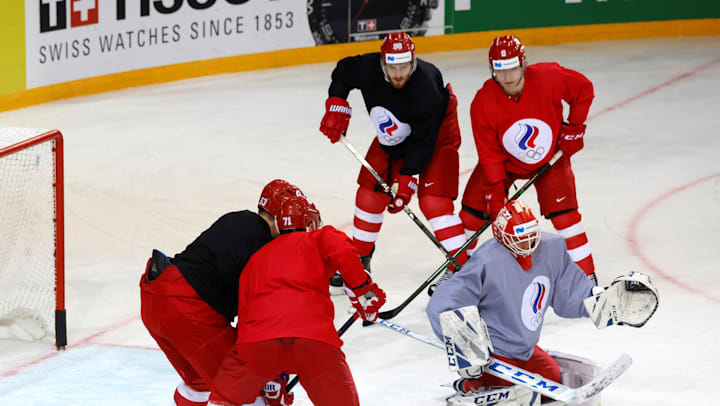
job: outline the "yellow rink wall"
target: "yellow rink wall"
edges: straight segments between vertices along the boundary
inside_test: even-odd
[[[3,6],[2,13],[0,13],[0,57],[9,62],[4,66],[0,75],[0,94],[10,92],[15,92],[22,91],[25,87],[25,44],[24,5],[22,2],[10,1]],[[0,110],[5,107],[4,96],[0,96]]]
[[[0,38],[20,38],[19,43],[5,42],[0,45],[0,55],[24,62],[19,66],[12,65],[0,78],[0,111],[11,110],[51,101],[133,87],[218,74],[296,65],[335,61],[345,56],[378,51],[380,41],[361,42],[292,49],[191,62],[105,75],[24,90],[25,77],[24,66],[25,54],[24,41],[23,8],[21,4],[0,17]],[[562,43],[663,37],[720,35],[720,19],[692,19],[649,22],[603,24],[539,28],[515,29],[510,32],[520,37],[525,45],[550,45]],[[423,53],[486,48],[493,38],[511,31],[488,31],[414,38],[418,53]]]

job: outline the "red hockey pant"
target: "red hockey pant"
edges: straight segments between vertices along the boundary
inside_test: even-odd
[[[210,400],[216,403],[238,405],[252,403],[265,383],[276,378],[283,372],[298,375],[300,384],[304,387],[310,399],[315,406],[359,406],[359,400],[354,381],[344,355],[340,348],[315,340],[300,338],[283,338],[250,343],[236,344],[232,351],[223,363],[213,383],[213,389]]]
[[[185,383],[195,391],[204,392],[210,391],[210,384],[221,363],[236,341],[236,331],[225,317],[218,313],[205,302],[200,299],[175,266],[170,266],[164,270],[158,278],[148,283],[144,274],[140,282],[141,294],[141,315],[144,325]]]

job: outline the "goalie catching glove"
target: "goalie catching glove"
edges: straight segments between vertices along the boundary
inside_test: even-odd
[[[379,310],[386,301],[386,293],[374,283],[369,273],[366,270],[367,279],[363,284],[357,287],[353,288],[344,285],[345,290],[352,305],[351,311],[360,316],[363,320],[373,322],[377,319]]]
[[[482,368],[490,362],[490,354],[494,349],[490,339],[486,324],[480,316],[476,306],[467,306],[453,310],[446,311],[440,314],[440,320],[450,371],[457,371],[462,378],[477,378],[483,373]]]
[[[641,327],[652,317],[658,306],[658,292],[647,275],[632,271],[628,274],[618,277],[606,289],[594,288],[592,295],[584,300],[585,307],[591,319],[597,328],[601,329],[614,324],[621,325],[628,325],[634,327]]]

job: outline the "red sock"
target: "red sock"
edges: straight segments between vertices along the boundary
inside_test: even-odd
[[[574,262],[584,271],[586,275],[591,275],[595,271],[590,244],[581,222],[581,214],[576,210],[571,211],[551,218],[551,222],[560,235],[565,239],[569,255]]]
[[[451,198],[447,197],[430,195],[424,195],[419,200],[420,208],[428,221],[437,239],[450,254],[455,254],[466,241],[464,226],[459,216],[453,214],[454,206]],[[463,251],[457,258],[458,263],[462,265],[467,261],[467,251]],[[454,271],[454,267],[452,264],[448,269]]]
[[[370,189],[360,187],[357,192],[356,197],[356,207],[353,225],[353,243],[357,249],[360,256],[366,256],[370,254],[374,245],[377,240],[384,216],[384,211],[390,201],[390,197],[382,193],[376,192]]]

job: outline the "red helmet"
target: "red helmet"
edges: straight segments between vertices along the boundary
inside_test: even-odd
[[[267,184],[262,191],[258,204],[258,207],[266,211],[274,217],[277,216],[281,205],[284,199],[290,196],[298,195],[303,196],[302,191],[294,185],[284,180],[276,179]]]
[[[503,208],[499,211],[492,225],[493,234],[495,238],[511,252],[515,257],[530,257],[540,241],[539,225],[538,221],[529,208],[524,202],[517,200],[512,200],[507,202]]]
[[[317,229],[321,226],[320,214],[312,201],[301,195],[294,195],[283,200],[278,213],[275,217],[276,223],[279,231],[290,230],[307,230],[314,222]]]
[[[495,38],[492,43],[489,52],[489,61],[491,70],[501,70],[510,69],[521,66],[525,63],[525,48],[517,37],[511,35],[506,36],[500,36]]]
[[[391,33],[386,36],[381,47],[381,55],[383,63],[388,64],[397,64],[415,61],[415,46],[410,36],[404,32],[394,32],[396,33]]]

